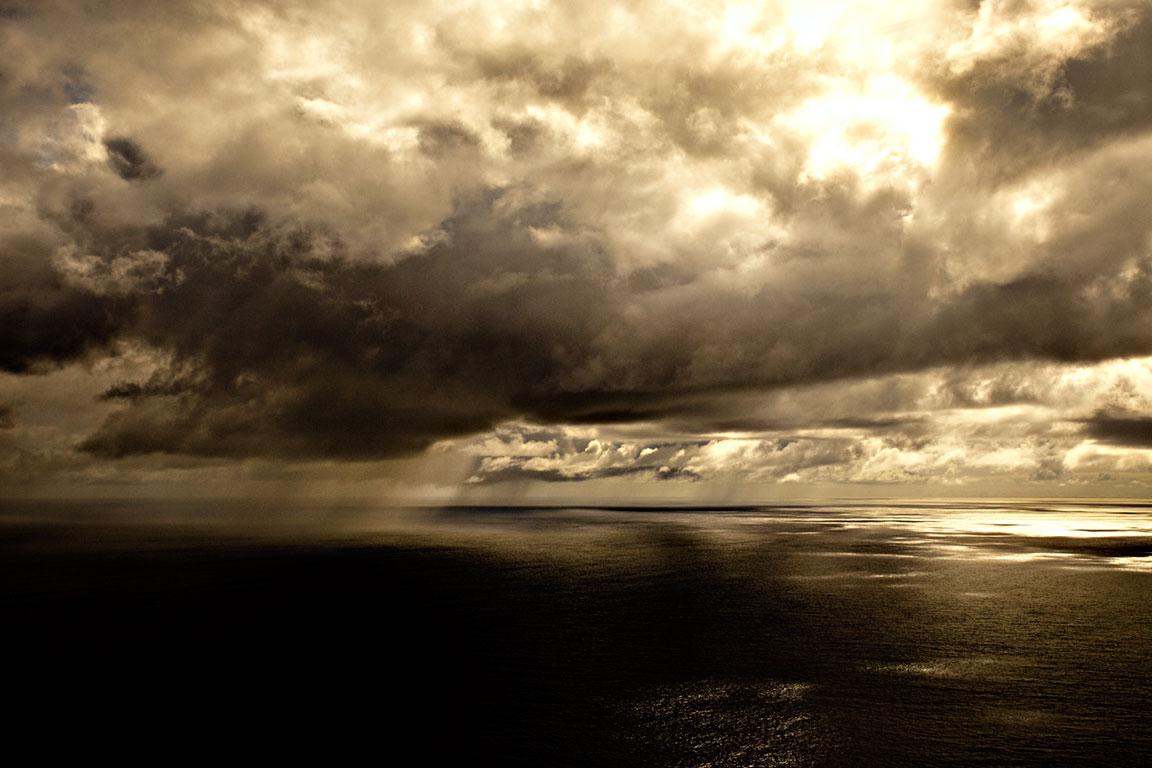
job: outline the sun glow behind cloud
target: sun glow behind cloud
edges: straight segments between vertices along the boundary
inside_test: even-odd
[[[946,105],[934,103],[917,92],[909,83],[891,75],[875,75],[861,84],[834,80],[822,93],[803,102],[798,109],[779,118],[781,124],[805,137],[809,147],[808,156],[802,175],[803,180],[822,180],[839,171],[853,171],[870,189],[892,184],[910,184],[935,164],[944,142],[943,125],[951,109]]]
[[[800,180],[822,180],[837,173],[854,173],[868,189],[914,184],[931,170],[940,152],[950,107],[920,92],[906,55],[924,49],[922,34],[937,22],[919,6],[852,0],[823,0],[815,2],[728,2],[672,5],[667,26],[698,23],[708,47],[721,59],[734,53],[749,57],[752,66],[781,56],[819,73],[814,92],[793,108],[748,124],[762,142],[799,141],[808,147],[808,158],[799,175]],[[302,95],[298,101],[303,112],[343,129],[358,140],[380,142],[397,152],[416,153],[417,142],[402,138],[412,131],[404,124],[428,102],[432,94],[420,85],[420,58],[435,57],[444,37],[444,23],[481,20],[473,46],[511,46],[516,36],[548,19],[549,4],[512,2],[497,4],[448,3],[441,8],[442,20],[419,24],[405,42],[411,47],[394,51],[418,77],[404,93],[392,90],[386,103],[350,54],[347,24],[305,31],[261,9],[243,12],[245,26],[269,41],[267,55],[268,77],[274,82],[311,88],[322,82],[327,96]],[[641,105],[613,104],[611,111],[595,107],[576,112],[547,103],[524,103],[524,113],[569,136],[574,152],[605,154],[626,151],[620,141],[631,141],[658,117]],[[490,94],[471,92],[433,78],[425,85],[441,88],[459,114],[476,126],[492,118]],[[635,45],[636,53],[660,44],[658,27],[652,39]],[[544,37],[563,40],[564,29],[544,27]],[[956,56],[977,57],[992,44],[982,44]]]

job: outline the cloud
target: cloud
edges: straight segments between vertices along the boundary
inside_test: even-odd
[[[443,436],[478,430],[514,412],[516,400],[526,400],[560,373],[553,350],[539,347],[541,333],[575,351],[599,320],[585,314],[602,280],[593,264],[568,247],[539,247],[528,228],[515,229],[486,201],[476,201],[474,210],[444,224],[444,238],[419,256],[388,266],[349,261],[328,233],[268,222],[259,216],[204,216],[175,220],[138,235],[149,253],[165,253],[166,259],[145,262],[159,271],[147,277],[159,290],[137,292],[138,314],[124,331],[172,354],[171,362],[149,382],[117,390],[128,405],[84,445],[87,450],[113,456],[155,451],[231,455],[311,455],[384,456],[414,451]],[[510,283],[498,293],[471,291],[478,282],[506,269],[534,275],[531,283]],[[550,223],[554,214],[547,209],[517,209],[514,214],[533,223]],[[124,257],[105,253],[103,274]]]
[[[1108,444],[1146,448],[1152,448],[1152,417],[1132,414],[1113,414],[1100,412],[1085,421],[1088,436]]]
[[[1062,371],[1152,355],[1152,250],[1148,39],[1152,18],[1146,4],[1077,2],[886,4],[847,1],[820,15],[800,2],[668,8],[665,4],[463,5],[427,1],[378,7],[367,3],[111,3],[100,15],[72,3],[38,5],[3,19],[0,118],[0,368],[23,375],[114,358],[126,348],[147,350],[139,367],[103,388],[75,441],[93,462],[151,454],[302,461],[391,459],[479,433],[477,478],[815,478],[857,480],[1018,470],[1055,480],[1065,430],[1128,446],[1113,404],[1066,395]],[[506,424],[531,424],[542,431],[593,428],[603,450],[500,436]],[[642,441],[612,439],[630,425],[650,432]],[[1016,438],[1030,441],[1019,455],[1002,450]]]
[[[951,157],[1001,181],[1058,162],[1073,154],[1096,148],[1109,141],[1143,133],[1151,124],[1148,45],[1152,37],[1152,22],[1143,3],[1008,3],[986,2],[982,4],[970,39],[953,48],[951,72],[934,84],[957,108],[949,127]]]
[[[140,181],[153,178],[161,174],[162,170],[154,164],[148,155],[140,146],[130,139],[123,137],[111,137],[103,139],[104,146],[107,151],[109,164],[117,175],[127,181]]]
[[[37,371],[37,366],[75,359],[111,340],[120,329],[127,307],[117,301],[98,296],[81,288],[70,286],[52,266],[50,254],[41,242],[13,239],[0,244],[0,370],[18,372]]]

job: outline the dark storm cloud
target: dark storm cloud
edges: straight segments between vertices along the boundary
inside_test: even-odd
[[[1106,443],[1143,448],[1152,448],[1152,416],[1129,414],[1117,414],[1100,412],[1085,421],[1086,434],[1093,438]]]
[[[69,286],[51,265],[50,254],[43,244],[33,241],[12,239],[0,243],[0,370],[19,373],[35,369],[38,365],[62,362],[74,359],[112,339],[125,324],[128,307],[124,302],[96,295],[82,288]]]
[[[1065,62],[1039,60],[1033,48],[1023,41],[1007,47],[996,56],[984,59],[962,74],[941,80],[937,85],[944,96],[958,107],[950,125],[950,158],[1002,181],[1025,174],[1076,152],[1090,149],[1103,143],[1141,133],[1152,127],[1152,9],[1144,2],[1115,3],[1111,9],[1123,27],[1108,44],[1091,48]],[[1021,14],[1030,10],[1030,4],[1019,4]]]
[[[938,309],[888,299],[867,301],[766,292],[751,297],[723,299],[727,312],[697,326],[721,298],[702,288],[637,326],[624,310],[633,296],[594,242],[551,247],[540,244],[532,232],[566,224],[562,207],[539,204],[513,206],[514,190],[463,201],[430,249],[391,265],[349,261],[332,232],[270,221],[256,212],[179,216],[149,231],[100,236],[117,250],[95,254],[83,273],[101,292],[69,287],[43,263],[24,277],[25,293],[8,293],[13,333],[5,354],[6,367],[18,371],[37,359],[67,359],[119,332],[173,356],[151,381],[125,383],[106,394],[127,403],[83,447],[106,457],[158,452],[197,454],[372,457],[411,453],[440,438],[477,431],[517,415],[571,423],[620,423],[696,413],[695,429],[833,428],[868,432],[915,426],[913,418],[814,418],[786,423],[723,416],[700,420],[710,401],[726,392],[802,384],[958,362],[1028,357],[1067,360],[1095,359],[1149,349],[1147,282],[1133,281],[1110,302],[1088,301],[1093,289],[1046,278],[972,287]],[[167,258],[117,266],[125,247]],[[696,359],[723,339],[722,356],[701,373]],[[1013,400],[1011,393],[994,393],[996,402]]]
[[[160,175],[162,171],[136,142],[124,137],[112,137],[104,139],[104,146],[107,150],[109,164],[115,173],[123,179],[129,181],[140,181],[150,179]]]
[[[1102,301],[1099,288],[1114,281],[1116,275],[1101,275],[1093,285],[1045,274],[1027,275],[1007,282],[975,285],[941,308],[934,316],[919,354],[937,356],[940,362],[982,361],[1000,359],[1034,358],[1069,362],[1099,360],[1118,356],[1148,354],[1152,336],[1149,327],[1149,302],[1152,298],[1152,271],[1146,260],[1130,278],[1119,281],[1112,296]]]
[[[507,139],[510,151],[515,155],[525,155],[533,151],[545,136],[546,132],[545,126],[539,120],[517,120],[505,118],[499,118],[492,120],[493,127],[502,132]]]
[[[419,124],[419,148],[422,153],[433,158],[441,158],[459,151],[476,149],[479,145],[480,141],[476,134],[460,122],[454,121],[427,121]]]
[[[393,266],[352,263],[337,255],[316,256],[319,243],[330,244],[326,233],[271,225],[258,216],[204,216],[174,220],[142,237],[144,245],[168,255],[167,273],[182,275],[163,291],[140,299],[140,320],[124,330],[172,353],[174,361],[149,382],[125,384],[107,394],[131,403],[84,444],[90,452],[115,456],[158,451],[206,454],[238,454],[381,456],[412,452],[440,437],[474,431],[515,413],[513,402],[554,391],[560,368],[558,353],[580,356],[601,319],[586,311],[601,297],[602,268],[586,253],[537,247],[526,229],[515,229],[482,199],[445,224],[446,238],[426,253]],[[547,208],[516,211],[526,221],[546,226],[553,215]]]

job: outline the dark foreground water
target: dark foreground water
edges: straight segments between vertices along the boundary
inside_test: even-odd
[[[9,503],[0,508],[0,598],[7,734],[37,738],[41,756],[78,746],[94,754],[227,757],[241,749],[280,754],[319,749],[388,765],[660,766],[1149,765],[1152,747],[1152,509],[1140,505],[1094,504],[803,505],[739,510],[380,510],[367,507],[201,503]]]

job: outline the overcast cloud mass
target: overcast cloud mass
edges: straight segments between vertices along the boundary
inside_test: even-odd
[[[789,490],[1116,495],[1147,498],[1152,471],[1152,4],[1143,0],[1020,0],[700,2],[301,2],[5,0],[0,17],[0,482],[19,493],[282,488],[435,498],[610,493],[619,498],[766,498]]]

